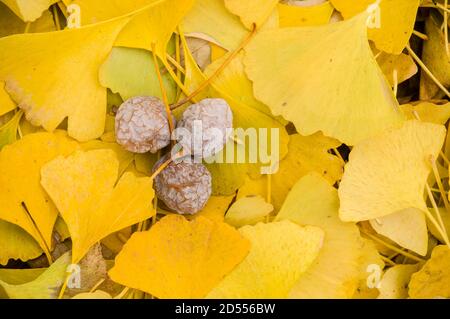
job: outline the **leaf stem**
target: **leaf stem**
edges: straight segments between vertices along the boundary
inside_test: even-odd
[[[155,67],[159,83],[163,101],[165,106],[166,111],[169,125],[170,134],[171,136],[174,129],[174,127],[173,119],[172,115],[167,96],[162,77],[160,72],[158,60],[155,51],[155,45],[156,44],[152,43],[152,54]]]
[[[25,27],[24,34],[28,33],[30,29],[31,23],[32,22],[27,22]]]
[[[129,287],[124,287],[124,288],[118,295],[113,298],[116,299],[123,299],[126,294],[127,294],[130,289]]]
[[[70,274],[66,274],[66,276],[63,284],[60,290],[58,297],[58,299],[63,299],[64,295],[65,292],[67,287],[69,278],[70,278]]]
[[[413,30],[413,34],[421,39],[425,41],[428,41],[429,39],[427,35],[415,30]]]
[[[424,212],[431,222],[436,228],[440,234],[443,238],[446,245],[450,248],[450,242],[443,222],[438,208],[435,200],[433,196],[430,188],[428,184],[426,182],[425,186],[428,196],[432,204],[434,210],[438,218],[439,222],[435,219],[433,215],[432,215],[427,208]]]
[[[96,291],[99,287],[105,280],[105,278],[100,279],[92,288],[91,288],[89,292],[92,293]]]
[[[184,68],[179,64],[179,62],[168,54],[167,53],[166,57],[169,62],[177,69],[177,73],[179,73],[185,74],[186,72]],[[177,75],[177,77],[180,77],[182,75],[178,74]]]
[[[435,158],[431,155],[430,155],[429,159],[437,185],[440,192],[441,197],[444,203],[446,209],[450,214],[450,205],[447,198],[448,195],[446,193],[443,186],[439,172],[437,167]]]
[[[396,266],[397,264],[390,259],[382,255],[380,255],[382,260],[386,263],[387,263],[391,266]]]
[[[239,53],[251,40],[255,35],[257,31],[256,25],[254,23],[252,30],[245,38],[240,44],[227,58],[220,67],[216,69],[214,73],[201,84],[197,89],[182,100],[174,104],[171,108],[175,109],[183,105],[188,102],[205,89],[229,64]]]
[[[424,260],[408,252],[398,248],[395,246],[390,244],[379,238],[378,237],[366,232],[361,230],[363,233],[371,239],[402,255],[407,257],[418,262],[422,262]]]
[[[394,83],[393,90],[394,96],[397,97],[398,93],[398,73],[397,69],[394,69],[393,72],[393,85]]]
[[[57,9],[57,5],[53,4],[55,5],[52,5],[52,10],[54,18],[55,25],[57,30],[60,31],[61,29],[61,27],[59,19],[59,15]]]
[[[411,56],[419,65],[424,71],[447,96],[450,97],[450,93],[445,87],[432,73],[428,68],[415,53],[410,47],[411,46],[407,45],[406,48]]]

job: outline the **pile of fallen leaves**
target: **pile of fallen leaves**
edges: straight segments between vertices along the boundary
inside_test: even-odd
[[[450,112],[450,49],[448,36],[450,6],[447,0],[200,0],[0,0],[0,297],[15,298],[450,298],[450,227],[449,174],[450,140],[447,128]],[[278,128],[280,159],[277,171],[264,176],[259,169],[266,163],[205,163],[212,177],[212,194],[203,210],[193,215],[181,215],[169,209],[155,197],[152,168],[162,154],[131,154],[115,141],[115,115],[123,101],[136,96],[155,96],[174,106],[173,113],[177,119],[188,106],[205,98],[223,98],[232,109],[235,128]],[[224,149],[233,148],[243,142],[232,137]]]

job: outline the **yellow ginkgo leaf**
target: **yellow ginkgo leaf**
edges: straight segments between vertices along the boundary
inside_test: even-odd
[[[364,13],[349,20],[316,27],[289,28],[261,31],[247,47],[244,62],[248,76],[253,81],[255,97],[270,107],[274,115],[281,115],[287,120],[293,122],[298,132],[303,135],[309,135],[321,130],[326,136],[334,137],[347,144],[353,145],[364,139],[377,134],[390,127],[399,126],[404,118],[391,90],[374,58],[367,39],[366,22],[368,15]]]
[[[294,185],[275,220],[282,220],[287,219],[302,225],[311,225],[323,228],[325,235],[323,247],[313,264],[300,278],[289,294],[290,298],[352,298],[359,282],[361,249],[363,245],[357,226],[353,223],[346,223],[341,221],[338,216],[339,202],[337,191],[320,175],[314,172],[303,177]],[[338,262],[339,267],[335,267]]]
[[[166,48],[176,28],[183,18],[191,9],[196,0],[165,0],[156,4],[148,10],[143,11],[135,16],[133,18],[122,31],[119,35],[115,43],[116,46],[121,46],[135,48],[139,48],[151,50],[153,45],[155,46],[154,50],[160,59],[166,62]]]
[[[222,72],[214,78],[213,84],[216,89],[227,94],[235,100],[272,117],[272,114],[268,107],[259,101],[254,96],[252,82],[247,77],[244,71],[243,57],[244,57],[243,53],[240,53],[232,60]],[[223,64],[224,60],[228,58],[229,54],[226,55],[212,63],[206,68],[205,73],[206,76],[210,76]]]
[[[0,153],[0,218],[11,223],[18,225],[30,234],[40,245],[44,250],[48,250],[52,245],[51,239],[54,225],[57,215],[57,211],[50,199],[40,185],[40,170],[43,165],[60,155],[69,155],[79,146],[76,142],[68,138],[65,133],[58,131],[54,133],[38,133],[28,135],[13,144],[4,147]]]
[[[385,265],[373,241],[363,238],[363,245],[361,249],[361,253],[359,261],[360,266],[359,271],[359,283],[354,295],[353,296],[354,299],[373,299],[378,297],[379,292],[376,287],[379,283],[382,277],[383,269]]]
[[[154,96],[162,98],[161,91],[151,53],[145,50],[119,47],[114,47],[108,58],[99,70],[99,78],[102,85],[111,89],[111,91],[119,93],[124,101],[132,97],[145,95],[148,96]],[[168,99],[170,102],[174,100],[176,95],[176,89],[173,81],[168,73],[162,75]]]
[[[231,51],[236,48],[245,37],[248,32],[242,25],[238,17],[229,12],[225,7],[223,0],[197,0],[189,13],[184,18],[181,24],[184,32],[189,36],[194,36],[203,38],[218,45],[219,46]]]
[[[254,225],[258,223],[263,221],[273,210],[273,206],[265,201],[263,197],[259,196],[252,196],[250,197],[245,197],[241,198],[234,203],[229,209],[225,217],[225,222],[237,228],[247,225]]]
[[[195,217],[202,216],[216,222],[223,222],[224,220],[225,214],[230,206],[231,203],[234,198],[234,194],[230,196],[211,196],[205,206],[202,210],[195,214]]]
[[[100,290],[97,290],[94,292],[80,293],[70,299],[112,299],[112,296],[108,293],[104,291]]]
[[[260,196],[264,198],[267,198],[268,185],[267,176],[266,177],[262,177],[255,179],[248,177],[245,178],[245,182],[244,183],[239,189],[236,197],[236,201],[242,198],[249,197]]]
[[[327,152],[338,147],[341,143],[335,139],[323,136],[320,132],[309,136],[303,136],[299,134],[291,135],[288,147],[289,151],[285,159],[280,162],[279,171],[272,176],[272,197],[275,208],[279,209],[283,203],[288,193],[296,182],[303,176],[312,171],[319,173],[332,185],[342,177],[344,162],[336,156]]]
[[[412,298],[430,299],[428,298],[450,298],[450,251],[449,247],[442,245],[435,247],[430,258],[420,270],[412,275],[409,285],[409,296]]]
[[[420,102],[412,104],[406,104],[399,106],[408,119],[416,119],[416,115],[413,113],[415,112],[421,121],[427,122],[444,125],[450,117],[450,103],[442,104],[442,105],[429,102]]]
[[[407,208],[391,214],[370,220],[370,224],[376,232],[390,239],[405,248],[424,256],[427,252],[428,240],[428,233],[426,219],[424,212],[422,210],[415,208]]]
[[[243,299],[252,298],[286,298],[298,280],[312,264],[318,255],[324,241],[324,233],[322,229],[312,226],[303,227],[286,220],[267,224],[260,223],[254,226],[244,226],[238,231],[251,242],[250,253],[223,281],[210,292],[207,297],[216,299],[233,298]]]
[[[242,22],[247,29],[252,29],[254,23],[258,28],[265,23],[268,18],[269,18],[276,7],[278,0],[249,0],[245,1],[237,0],[224,0],[226,8],[235,15],[239,16]]]
[[[80,9],[80,22],[82,26],[93,24],[108,20],[134,12],[159,3],[166,0],[109,0],[106,2],[103,0],[61,0],[68,7],[71,5],[77,5]]]
[[[408,43],[410,37],[413,31],[415,21],[418,8],[421,0],[382,0],[379,5],[380,15],[379,25],[368,30],[369,38],[374,41],[378,49],[389,53],[400,54]],[[359,13],[365,10],[372,4],[376,2],[375,0],[330,0],[336,9],[340,11],[344,18],[350,18]]]
[[[69,238],[70,238],[70,233],[65,222],[64,221],[59,215],[55,223],[54,230],[60,237],[60,241],[64,241]]]
[[[16,106],[4,88],[5,84],[3,81],[0,81],[0,116],[5,114],[15,109],[17,107]]]
[[[115,142],[105,142],[97,140],[91,140],[91,141],[81,144],[81,148],[85,151],[101,149],[107,149],[112,150],[115,154],[119,162],[119,176],[121,176],[126,169],[130,166],[134,159],[134,154],[126,150],[120,145]]]
[[[393,267],[388,269],[384,274],[380,282],[380,286],[378,289],[380,293],[378,299],[408,299],[408,285],[411,278],[411,275],[419,270],[418,264],[415,265],[397,265]]]
[[[396,77],[397,84],[401,83],[407,80],[413,76],[418,72],[418,68],[413,59],[408,55],[402,53],[399,55],[380,53],[381,54],[377,57],[377,61],[380,67],[387,79],[391,86],[394,86]]]
[[[0,37],[23,33],[27,29],[27,33],[34,33],[43,32],[56,31],[55,22],[54,24],[52,12],[48,11],[45,11],[40,18],[35,21],[31,23],[27,23],[22,20],[18,17],[4,4],[0,1]]]
[[[0,278],[0,285],[5,291],[9,298],[14,299],[54,299],[58,296],[59,290],[63,283],[66,277],[66,269],[70,262],[70,253],[68,252],[59,258],[48,268],[32,281],[24,283],[16,284],[7,283]],[[29,278],[29,269],[21,269],[15,271],[20,272],[16,276],[20,277],[22,272],[25,277]],[[23,282],[23,279],[18,281]],[[34,275],[33,271],[32,275]]]
[[[19,17],[24,21],[29,22],[34,21],[40,17],[44,11],[50,7],[50,6],[55,3],[59,0],[32,0],[34,1],[26,0],[0,0],[5,4]]]
[[[18,285],[33,281],[38,277],[44,272],[45,272],[46,268],[38,268],[22,269],[4,268],[0,268],[0,279],[1,281],[11,285]]]
[[[136,170],[141,173],[150,176],[152,175],[152,170],[154,166],[159,159],[157,155],[158,154],[147,153],[143,153],[145,154],[135,154],[134,157],[134,162]]]
[[[17,133],[20,121],[23,114],[23,112],[21,111],[14,114],[14,115],[7,123],[0,127],[0,150],[6,145],[10,144],[16,141],[17,137]]]
[[[332,138],[326,137],[321,133],[317,133],[310,136],[303,136],[299,134],[291,135],[288,147],[289,151],[286,157],[280,162],[279,169],[276,173],[271,176],[272,183],[271,192],[272,202],[277,212],[280,209],[287,195],[294,185],[300,178],[313,171],[321,175],[332,185],[342,177],[344,162],[336,156],[329,153],[329,150],[337,148],[342,143]],[[256,179],[247,178],[244,183],[239,189],[237,199],[247,196],[262,195],[265,199],[267,196],[267,180],[265,177]]]
[[[39,257],[42,253],[42,250],[36,241],[26,232],[18,226],[0,219],[0,265],[6,265],[10,259],[18,259],[25,261]]]
[[[73,262],[77,263],[87,252],[91,246],[113,232],[120,230],[128,226],[152,217],[154,213],[151,204],[154,194],[152,186],[152,180],[148,177],[136,178],[133,173],[126,172],[118,181],[119,163],[116,155],[112,150],[102,149],[85,152],[78,152],[67,158],[60,157],[45,165],[41,171],[41,184],[52,199],[69,228],[73,244],[72,253]]]
[[[69,135],[79,140],[87,140],[99,137],[104,132],[106,108],[106,90],[101,87],[98,78],[98,68],[106,58],[118,33],[127,22],[129,18],[124,18],[104,23],[78,29],[71,29],[58,32],[17,35],[0,39],[0,80],[6,83],[5,89],[20,108],[24,110],[28,120],[35,125],[42,125],[47,131],[52,131],[68,116],[68,131]]]
[[[235,194],[236,190],[244,184],[246,176],[251,168],[245,163],[228,163],[221,160],[225,163],[217,163],[205,164],[212,177],[212,194],[216,196],[229,196]],[[216,158],[223,159],[221,158],[226,158],[226,154],[230,148],[234,148],[235,155],[239,151],[245,155],[245,147],[236,143],[232,140],[229,140],[223,150],[216,154]]]
[[[317,5],[309,6],[296,6],[279,3],[277,7],[279,16],[279,21],[280,27],[289,27],[312,26],[322,25],[328,23],[334,10],[333,6],[327,1]]]
[[[446,133],[445,126],[412,120],[406,122],[401,128],[389,130],[378,136],[364,141],[355,146],[350,154],[339,189],[340,205],[340,216],[343,221],[359,221],[373,219],[392,214],[408,208],[415,208],[425,211],[427,207],[423,197],[426,181],[431,168],[429,162],[430,156],[437,157],[444,141]]]
[[[116,258],[115,266],[110,270],[109,275],[115,282],[147,292],[158,298],[203,298],[226,275],[245,258],[249,249],[249,243],[236,230],[224,223],[210,221],[202,216],[190,221],[179,215],[169,215],[158,222],[149,231],[134,233],[121,252]]]
[[[426,19],[425,30],[428,37],[428,41],[424,41],[422,55],[423,62],[437,79],[447,88],[450,86],[450,59],[447,54],[446,42],[445,41],[444,34],[441,30],[441,24],[432,14]],[[420,93],[420,97],[422,100],[433,99],[440,92],[439,88],[431,78],[422,70]]]

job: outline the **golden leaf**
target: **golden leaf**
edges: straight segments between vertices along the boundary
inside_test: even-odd
[[[277,7],[279,15],[279,19],[280,27],[291,27],[310,26],[323,25],[328,23],[332,15],[334,9],[330,2],[326,1],[326,2],[311,6],[296,6],[279,3]]]
[[[233,226],[238,228],[247,225],[254,225],[265,220],[265,219],[273,210],[273,206],[265,201],[263,197],[259,196],[252,196],[250,197],[244,197],[237,200],[229,209],[225,217],[225,222]]]
[[[39,244],[46,251],[52,246],[51,239],[54,224],[57,217],[57,210],[44,190],[40,185],[40,170],[43,165],[60,155],[68,155],[78,148],[77,143],[67,137],[64,132],[58,131],[54,133],[37,133],[28,135],[15,143],[4,147],[0,153],[0,218],[11,223],[18,225],[30,234]]]
[[[77,152],[73,155],[66,158],[60,157],[45,165],[41,171],[41,184],[52,199],[66,223],[70,232],[73,244],[72,253],[72,259],[75,264],[85,255],[91,246],[113,232],[120,230],[130,225],[137,223],[153,216],[155,212],[150,205],[154,195],[151,178],[146,177],[138,178],[132,173],[127,172],[118,179],[119,167],[119,162],[116,155],[112,150],[101,149],[84,152]]]
[[[437,157],[444,141],[446,133],[444,126],[412,120],[406,122],[401,128],[389,130],[378,136],[364,141],[354,147],[350,155],[339,189],[339,197],[341,202],[340,211],[341,219],[347,221],[359,221],[373,219],[392,214],[408,208],[415,208],[425,211],[427,207],[423,197],[425,185],[431,167],[428,163],[430,156]]]
[[[216,287],[208,294],[208,298],[220,299],[229,298],[250,299],[261,298],[286,298],[297,281],[301,276],[312,264],[318,255],[323,243],[324,233],[320,228],[312,226],[302,227],[287,220],[266,224],[260,223],[254,226],[244,226],[238,231],[251,242],[250,254]]]
[[[385,272],[380,283],[380,288],[377,288],[380,292],[378,299],[408,299],[408,285],[412,274],[418,271],[419,268],[417,264],[415,265],[397,265],[390,268]]]
[[[289,28],[261,31],[247,47],[244,62],[248,76],[253,81],[255,97],[270,107],[274,115],[282,115],[285,119],[293,122],[298,132],[303,135],[309,135],[321,130],[326,136],[334,137],[349,145],[353,145],[364,139],[377,134],[388,128],[399,126],[404,119],[391,90],[373,56],[367,40],[366,29],[367,14],[361,14],[349,20],[317,27]]]
[[[24,21],[29,22],[34,21],[40,17],[44,11],[48,9],[54,3],[58,2],[58,0],[35,0],[31,1],[27,0],[0,0],[5,4],[19,17]]]
[[[382,0],[379,5],[380,13],[380,26],[368,30],[369,38],[374,41],[378,49],[389,53],[400,54],[408,43],[413,30],[417,11],[421,0]],[[330,0],[337,10],[339,10],[346,19],[351,17],[367,9],[372,4],[376,2],[373,0]]]
[[[450,251],[448,247],[443,245],[435,247],[430,258],[420,270],[412,275],[409,285],[409,294],[411,298],[450,298]]]
[[[294,185],[275,220],[282,220],[287,219],[302,225],[312,225],[322,228],[325,233],[324,244],[317,258],[308,270],[303,274],[290,292],[289,297],[294,298],[351,298],[358,286],[361,249],[363,245],[357,226],[353,223],[346,223],[341,221],[338,216],[339,202],[337,191],[318,173],[312,172],[302,178]],[[339,267],[335,267],[338,260]]]
[[[42,255],[42,250],[37,242],[26,232],[18,226],[0,219],[0,265],[6,265],[10,259],[18,259],[25,261],[36,258]]]
[[[100,137],[104,130],[106,110],[106,90],[100,86],[98,79],[98,68],[106,58],[118,33],[127,22],[128,18],[124,18],[104,23],[78,29],[71,29],[58,32],[17,35],[0,39],[0,80],[6,83],[5,89],[20,108],[24,110],[27,118],[33,125],[42,125],[47,131],[53,131],[68,116],[68,132],[70,136],[82,141]]]
[[[115,281],[124,285],[145,291],[159,298],[202,298],[247,255],[250,243],[231,227],[221,222],[216,223],[203,217],[199,217],[190,222],[180,215],[169,215],[158,222],[148,232],[135,232],[116,259],[115,266],[109,272],[110,277]]]

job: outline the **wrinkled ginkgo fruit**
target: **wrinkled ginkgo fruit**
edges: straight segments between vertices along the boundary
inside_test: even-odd
[[[227,102],[222,99],[204,99],[198,103],[190,106],[183,112],[183,116],[177,124],[177,128],[175,132],[179,132],[179,142],[183,147],[184,153],[203,158],[207,158],[215,155],[222,150],[232,133],[233,123],[233,114]]]
[[[183,216],[175,215],[169,215],[158,222],[148,231],[134,233],[116,258],[115,265],[109,272],[110,277],[117,282],[149,293],[158,298],[202,298],[245,258],[249,249],[249,242],[230,226],[222,222],[217,223],[200,216],[192,221],[187,221]]]
[[[194,214],[204,208],[211,194],[211,176],[208,170],[203,164],[191,162],[189,158],[187,161],[181,159],[180,161],[172,162],[155,177],[154,186],[157,196],[171,209],[181,214]],[[168,155],[160,159],[155,165],[153,169],[155,171],[168,159]]]
[[[128,151],[136,153],[144,153],[148,152],[155,153],[170,144],[171,138],[168,117],[164,104],[161,100],[155,97],[147,96],[139,96],[128,99],[122,104],[117,112],[115,120],[115,130],[117,143],[121,145]]]
[[[390,127],[399,126],[404,118],[390,88],[374,58],[368,43],[366,25],[368,14],[364,13],[349,20],[317,27],[289,28],[261,31],[246,48],[246,57],[244,61],[249,78],[253,81],[255,97],[269,106],[274,115],[282,115],[285,119],[293,122],[299,133],[306,136],[321,130],[327,136],[334,137],[347,144],[353,145]]]

